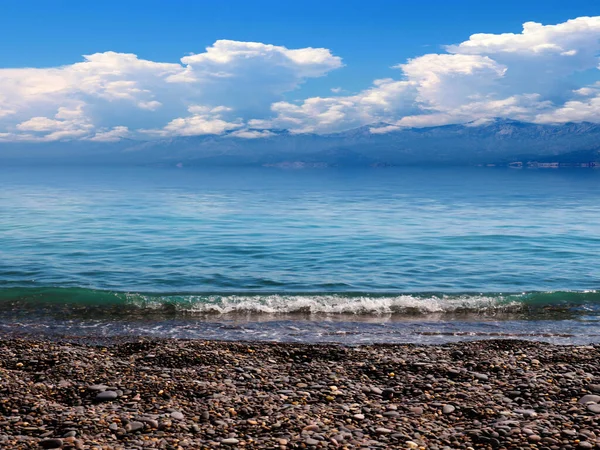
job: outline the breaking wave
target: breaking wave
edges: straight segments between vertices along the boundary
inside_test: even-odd
[[[77,288],[0,288],[0,312],[18,314],[40,313],[70,315],[86,314],[126,316],[131,315],[234,315],[238,314],[277,315],[283,314],[372,316],[389,315],[395,316],[444,315],[458,315],[463,314],[500,316],[504,314],[513,315],[600,314],[600,291],[574,292],[570,291],[515,293],[467,293],[459,294],[425,293],[381,294],[349,293],[299,293],[295,294],[255,293],[222,294],[178,293],[137,293]]]

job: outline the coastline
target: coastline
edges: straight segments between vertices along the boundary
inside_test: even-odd
[[[420,448],[432,449],[489,448],[587,449],[600,447],[600,396],[600,370],[600,345],[570,346],[515,340],[488,340],[439,345],[367,345],[363,346],[158,339],[107,339],[94,343],[65,338],[56,340],[0,339],[0,447],[14,449],[47,448],[81,449],[324,448]]]

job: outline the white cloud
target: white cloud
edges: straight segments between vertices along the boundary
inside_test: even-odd
[[[600,17],[581,17],[551,26],[527,21],[521,33],[473,34],[467,41],[445,47],[445,52],[425,54],[396,65],[398,76],[374,81],[371,87],[350,95],[341,87],[332,88],[330,96],[305,98],[294,102],[285,99],[284,94],[299,89],[307,79],[323,76],[343,65],[341,59],[324,48],[294,48],[260,43],[219,40],[203,52],[182,57],[180,64],[144,60],[133,54],[109,52],[86,55],[82,62],[53,68],[0,69],[0,140],[31,140],[86,139],[96,141],[111,141],[128,137],[154,137],[228,133],[233,137],[249,139],[271,136],[271,129],[286,129],[293,133],[329,133],[369,124],[371,133],[385,133],[404,127],[418,127],[456,123],[484,123],[495,116],[535,122],[600,121],[600,58]]]
[[[1,107],[0,108],[0,119],[3,117],[15,114],[15,112],[14,110],[4,109]]]
[[[447,46],[447,50],[452,53],[480,55],[518,54],[536,57],[547,55],[555,55],[567,57],[577,56],[582,59],[586,58],[593,66],[596,55],[594,49],[598,49],[598,33],[600,33],[600,17],[581,17],[555,25],[544,25],[534,22],[527,22],[523,24],[523,32],[518,34],[514,33],[492,34],[479,33],[471,36],[469,40],[459,44]]]
[[[573,100],[567,102],[562,106],[549,112],[540,114],[535,117],[534,121],[541,123],[556,123],[579,122],[587,121],[590,122],[600,123],[600,94],[584,101]]]
[[[109,52],[86,55],[82,62],[53,68],[0,69],[0,130],[6,140],[8,136],[24,135],[29,131],[55,133],[52,138],[78,136],[92,139],[96,130],[110,130],[124,126],[133,131],[147,128],[147,124],[165,126],[165,133],[215,132],[239,127],[225,124],[221,119],[209,120],[199,116],[182,117],[191,104],[224,104],[247,116],[262,111],[268,112],[272,102],[280,100],[283,93],[297,88],[308,78],[322,76],[332,70],[342,66],[341,59],[326,49],[312,48],[291,49],[258,43],[221,40],[216,42],[203,53],[183,57],[180,63],[166,63],[143,60],[132,54]],[[80,126],[76,133],[74,124],[61,117],[52,118],[58,109],[74,103],[81,104],[81,109],[87,118],[85,127]],[[29,138],[37,140],[43,136],[27,134]]]
[[[275,134],[267,130],[239,130],[231,133],[230,136],[239,138],[250,139],[266,138],[270,137]]]
[[[166,136],[186,136],[210,134],[221,134],[226,131],[238,128],[244,125],[240,123],[233,123],[218,119],[212,118],[202,115],[195,115],[185,118],[178,118],[171,121],[159,134]]]
[[[274,118],[271,122],[273,126],[290,128],[294,132],[325,132],[382,122],[389,125],[371,127],[371,133],[383,133],[393,131],[401,127],[420,127],[469,122],[482,123],[494,117],[504,117],[527,121],[574,121],[581,120],[600,121],[600,113],[596,91],[598,85],[578,87],[572,77],[576,72],[592,70],[598,78],[600,46],[600,17],[582,17],[556,25],[544,25],[532,22],[524,24],[522,33],[490,34],[474,34],[468,41],[447,47],[448,53],[423,55],[394,66],[402,72],[398,80],[389,79],[376,81],[372,87],[355,95],[306,99],[299,105],[283,102],[273,104]],[[581,100],[581,96],[590,96],[588,100]]]
[[[108,130],[102,130],[98,131],[95,135],[89,138],[88,140],[96,142],[115,142],[127,137],[130,133],[128,128],[123,126],[118,126]]]
[[[299,105],[288,102],[280,102],[273,104],[272,109],[276,116],[272,120],[258,125],[289,129],[293,132],[298,133],[314,132],[319,133],[335,132],[375,122],[385,117],[392,117],[418,111],[414,103],[416,84],[410,81],[398,81],[390,79],[375,80],[373,87],[355,95],[350,96],[309,98]]]
[[[585,121],[590,122],[600,123],[600,81],[593,84],[574,90],[575,98],[566,102],[561,106],[538,114],[533,121],[540,123],[556,123],[579,122]]]
[[[16,125],[14,128],[20,132],[26,132],[20,136],[26,140],[41,141],[46,141],[67,140],[85,137],[93,130],[93,126],[83,112],[83,104],[76,104],[70,107],[60,107],[53,118],[38,116],[33,117]]]
[[[201,105],[192,105],[187,109],[191,115],[174,119],[161,129],[145,130],[145,132],[151,135],[168,136],[187,136],[213,134],[221,134],[227,131],[238,129],[243,127],[243,122],[240,118],[230,122],[224,119],[222,115],[231,112],[231,108],[220,106],[213,108]]]
[[[318,77],[324,75],[331,70],[342,66],[341,58],[331,55],[329,50],[322,48],[287,49],[286,47],[253,42],[243,42],[228,40],[218,40],[203,53],[187,56],[181,59],[182,63],[186,65],[191,72],[191,77],[180,81],[189,81],[210,76],[219,78],[224,77],[235,77],[240,76],[239,70],[234,70],[241,66],[246,67],[262,62],[268,61],[270,68],[279,67],[288,70],[293,83],[299,83],[303,78]]]
[[[369,129],[370,133],[375,134],[383,134],[387,133],[401,129],[401,127],[400,126],[392,125],[388,125],[386,126],[376,127],[372,127]]]

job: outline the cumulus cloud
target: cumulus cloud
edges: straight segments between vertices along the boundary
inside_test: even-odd
[[[226,124],[224,120],[207,118],[202,114],[184,116],[190,106],[195,104],[222,105],[238,110],[241,114],[268,112],[272,102],[280,100],[283,93],[297,88],[308,78],[322,76],[332,70],[342,66],[341,59],[326,49],[314,48],[288,49],[284,47],[259,43],[222,40],[216,42],[203,53],[182,57],[180,63],[166,63],[144,60],[133,54],[109,52],[86,55],[82,62],[60,67],[44,68],[0,69],[0,129],[5,139],[18,135],[36,140],[80,137],[90,139],[112,131],[111,137],[122,133],[123,127],[130,129],[144,129],[149,125],[163,125],[163,134],[205,132],[219,132],[239,127]],[[61,108],[67,108],[74,103],[80,105],[80,117],[75,121],[53,116]],[[41,136],[44,131],[50,135]]]
[[[227,131],[237,129],[243,126],[241,119],[230,122],[223,118],[223,114],[230,112],[231,108],[220,106],[213,108],[200,105],[193,105],[187,109],[192,114],[186,117],[177,118],[171,121],[163,129],[145,130],[144,132],[151,135],[168,136],[187,136],[213,134],[221,134]]]
[[[266,138],[270,137],[275,134],[268,130],[245,130],[238,130],[231,133],[230,136],[233,137],[247,139],[251,139]]]
[[[130,133],[128,128],[123,126],[118,126],[108,130],[101,130],[97,131],[95,135],[89,138],[88,140],[96,142],[116,142],[128,136]]]
[[[94,128],[88,117],[86,117],[83,111],[83,105],[80,103],[70,107],[60,107],[56,113],[52,118],[43,116],[35,116],[16,125],[15,130],[22,132],[21,137],[28,140],[39,141],[47,141],[66,140],[80,138],[87,136]]]
[[[469,54],[507,55],[514,54],[529,55],[535,57],[547,55],[570,56],[576,56],[587,61],[586,65],[595,63],[596,51],[598,47],[598,33],[600,29],[600,17],[580,17],[555,25],[544,25],[534,22],[527,22],[523,24],[523,31],[519,33],[488,34],[482,33],[474,34],[465,42],[455,45],[448,46],[447,50],[452,53]]]
[[[371,86],[351,95],[341,87],[334,87],[327,96],[306,98],[292,103],[283,94],[300,89],[306,80],[323,76],[343,66],[341,58],[325,48],[289,48],[261,43],[220,40],[201,53],[184,56],[178,64],[144,60],[133,54],[109,52],[86,55],[82,62],[53,68],[0,69],[0,140],[35,140],[86,139],[94,141],[112,141],[124,138],[153,138],[227,133],[233,138],[257,139],[271,136],[274,129],[286,129],[293,133],[331,133],[369,124],[372,133],[388,133],[403,127],[420,127],[456,123],[483,124],[495,116],[542,123],[559,123],[571,121],[600,121],[600,58],[600,17],[580,17],[558,24],[525,23],[521,32],[500,34],[478,33],[459,43],[445,47],[443,52],[420,55],[395,65],[397,77],[374,80]]]
[[[419,112],[414,102],[416,95],[416,83],[409,81],[398,81],[390,79],[375,80],[373,87],[355,95],[336,97],[318,97],[306,99],[299,105],[288,102],[277,102],[272,105],[272,110],[275,115],[271,120],[255,122],[251,125],[274,128],[283,128],[288,129],[295,133],[305,133],[309,132],[320,133],[334,132],[372,123],[384,117],[391,117]]]
[[[481,124],[496,116],[534,122],[600,121],[598,84],[576,88],[575,73],[592,70],[592,76],[598,77],[600,46],[600,17],[581,17],[558,25],[544,25],[532,22],[525,23],[521,33],[490,34],[475,34],[464,42],[446,47],[447,53],[422,55],[395,66],[401,72],[398,79],[377,80],[372,87],[355,95],[305,99],[301,105],[283,102],[275,103],[272,108],[275,116],[272,120],[273,126],[285,126],[296,132],[316,132],[335,131],[356,126],[383,122],[385,125],[370,127],[372,133],[386,133],[405,127],[421,127],[470,122]]]

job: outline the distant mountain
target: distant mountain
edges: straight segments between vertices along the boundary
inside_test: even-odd
[[[557,157],[573,160],[580,158],[600,158],[600,125],[591,123],[570,123],[558,125],[542,125],[502,119],[496,119],[483,124],[472,123],[424,128],[404,128],[384,134],[371,133],[371,129],[387,125],[381,124],[366,126],[338,133],[321,135],[311,134],[292,134],[285,130],[271,131],[270,137],[254,139],[242,139],[229,134],[218,136],[211,135],[173,138],[149,141],[124,140],[116,143],[102,143],[81,141],[42,143],[0,143],[0,163],[77,164],[174,165],[192,166],[237,165],[263,165],[279,167],[376,166],[387,165],[467,165],[510,162],[516,160],[558,161]]]

